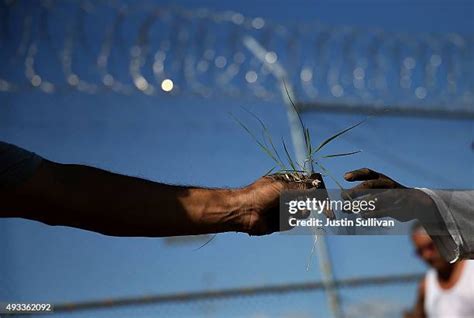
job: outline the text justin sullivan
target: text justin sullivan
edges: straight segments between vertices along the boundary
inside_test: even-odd
[[[344,218],[340,219],[333,220],[329,219],[324,220],[316,218],[312,218],[304,219],[303,220],[294,218],[290,218],[289,221],[290,226],[295,227],[299,226],[306,227],[319,227],[323,226],[334,227],[341,227],[345,226],[349,227],[353,226],[368,227],[391,227],[395,226],[395,220],[384,220],[373,218],[357,218],[354,220]]]

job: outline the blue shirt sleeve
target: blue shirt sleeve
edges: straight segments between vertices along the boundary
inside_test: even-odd
[[[11,144],[5,143],[0,141],[0,188],[12,187],[20,184],[33,175],[41,163],[42,159],[40,156]]]

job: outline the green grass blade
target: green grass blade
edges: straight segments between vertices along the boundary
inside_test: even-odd
[[[277,167],[274,167],[272,168],[263,175],[263,176],[267,176],[271,174],[276,168]]]
[[[230,112],[230,114],[237,123],[245,130],[260,147],[265,153],[283,169],[285,169],[286,168],[282,161],[280,162],[277,157],[273,154],[271,150],[259,141],[257,137],[253,134],[251,130],[236,117],[232,114]]]
[[[284,86],[286,94],[291,105],[292,105],[293,109],[295,112],[299,120],[301,127],[303,130],[304,132],[306,129],[305,130],[305,126],[299,113],[296,107],[296,106],[291,98],[285,81],[283,81]]]
[[[240,106],[242,109],[256,119],[260,124],[265,131],[266,129],[266,127],[263,121],[254,113],[248,109],[242,106]]]
[[[340,188],[343,190],[343,189],[342,185],[338,182],[336,178],[332,176],[326,168],[319,163],[316,163],[320,168],[322,171],[323,172],[331,178],[338,186]]]
[[[199,250],[209,244],[210,242],[214,240],[214,239],[217,235],[218,234],[214,234],[210,239],[203,244],[197,248],[193,250],[195,251]]]
[[[287,156],[289,164],[290,164],[291,168],[295,171],[297,170],[295,165],[287,148],[285,142],[283,138],[282,137],[282,142],[284,149],[285,152]]]
[[[280,156],[275,147],[270,136],[268,134],[267,138],[277,158],[281,164],[281,168],[283,168],[286,166],[283,163],[283,161]]]
[[[342,185],[338,182],[336,178],[332,176],[326,168],[319,163],[316,163],[317,166],[321,168],[322,172],[323,172],[331,178],[336,184],[340,189],[342,193],[345,193],[352,201],[352,199],[348,193],[345,190]]]
[[[268,147],[268,146],[266,142],[267,139],[277,159],[282,163],[283,163],[283,161],[280,156],[272,140],[271,135],[269,131],[263,121],[254,113],[242,106],[241,107],[241,108],[257,120],[263,129],[262,134],[263,139],[266,146]]]
[[[357,127],[363,123],[367,120],[367,118],[363,120],[341,131],[328,138],[321,143],[314,151],[313,154],[319,151],[326,145],[335,139],[346,133],[351,130]]]
[[[307,153],[308,155],[312,155],[312,145],[311,140],[310,133],[308,128],[306,128],[306,138],[305,138],[307,141],[307,145],[306,143],[307,149]]]
[[[307,142],[306,149],[307,147],[306,155],[306,159],[308,163],[309,161],[309,168],[311,169],[310,174],[314,173],[314,164],[313,166],[314,161],[312,149],[312,144],[309,130],[310,129],[306,128],[306,138]]]
[[[293,109],[293,110],[296,114],[303,132],[306,150],[306,161],[310,163],[311,174],[313,171],[314,173],[313,162],[314,162],[313,158],[313,154],[311,140],[310,136],[309,129],[305,127],[304,123],[299,113],[295,104],[292,99],[288,90],[288,88],[285,81],[283,81],[284,86],[287,97]],[[303,170],[307,170],[304,168],[303,166]],[[298,165],[301,167],[299,164]]]
[[[303,170],[294,170],[286,169],[282,169],[278,171],[283,173],[286,172],[291,173],[295,172],[303,174],[307,172]]]
[[[346,153],[332,154],[323,156],[320,158],[331,158],[347,156],[353,155],[361,152],[361,150],[359,150],[355,151]]]

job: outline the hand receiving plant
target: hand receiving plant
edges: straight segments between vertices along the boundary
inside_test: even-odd
[[[416,219],[432,219],[433,215],[437,210],[436,206],[432,199],[423,191],[413,188],[407,187],[380,173],[366,168],[364,168],[345,173],[344,179],[351,182],[358,181],[363,181],[359,184],[351,189],[345,191],[345,198],[355,199],[364,197],[364,200],[376,200],[376,210],[366,212],[361,216],[368,217],[391,217],[399,221],[404,222]]]

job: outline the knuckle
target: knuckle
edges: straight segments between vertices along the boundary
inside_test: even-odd
[[[374,172],[370,169],[365,167],[366,168],[361,169],[361,172],[365,173],[363,174],[368,174]]]

